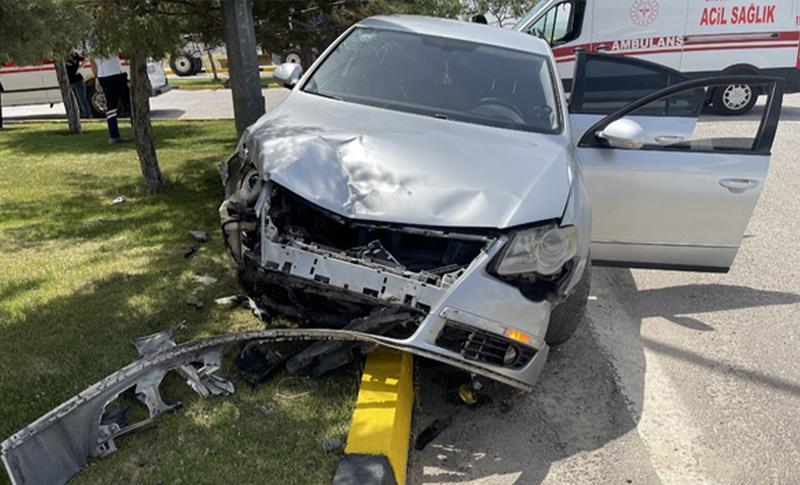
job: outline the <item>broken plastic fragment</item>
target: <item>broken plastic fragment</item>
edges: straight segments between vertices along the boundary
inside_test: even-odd
[[[193,306],[198,309],[202,309],[204,307],[204,303],[200,300],[195,298],[190,298],[186,300],[187,305],[192,306]]]
[[[197,242],[201,243],[205,243],[208,239],[207,234],[205,231],[199,230],[189,230],[188,232]]]
[[[185,258],[188,258],[194,255],[199,249],[199,245],[197,243],[193,243],[191,247],[184,255]]]
[[[235,358],[235,363],[240,372],[243,379],[254,389],[258,385],[264,382],[283,364],[284,360],[280,355],[273,351],[268,349],[266,353],[260,350],[256,343],[248,343]]]
[[[343,447],[343,444],[341,440],[337,438],[327,439],[322,441],[321,445],[323,449],[326,453],[329,453],[337,451]]]
[[[230,295],[232,296],[221,297],[214,300],[217,305],[226,306],[231,306],[245,301],[245,297],[241,295]]]
[[[215,278],[207,275],[196,275],[192,278],[196,281],[200,283],[208,286],[214,284],[219,280]]]

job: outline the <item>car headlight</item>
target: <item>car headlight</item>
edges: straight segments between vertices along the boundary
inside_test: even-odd
[[[578,244],[578,232],[574,226],[560,227],[556,225],[548,225],[524,230],[514,234],[501,255],[501,258],[495,269],[496,273],[501,276],[512,276],[533,273],[545,276],[552,276],[559,272],[565,263],[576,256]]]

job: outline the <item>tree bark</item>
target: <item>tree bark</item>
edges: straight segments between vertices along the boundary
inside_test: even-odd
[[[209,61],[213,75],[213,80],[218,81],[219,79],[214,59],[213,58],[211,50],[207,50],[207,53]]]
[[[151,86],[147,71],[147,57],[140,52],[135,52],[130,59],[131,87],[131,118],[133,130],[133,134],[144,182],[147,189],[152,192],[157,191],[166,185],[166,181],[159,167],[154,142],[153,131],[151,123],[149,98],[151,93]]]
[[[58,83],[62,98],[65,108],[70,132],[74,134],[81,133],[81,126],[80,113],[77,100],[72,91],[67,74],[65,62],[56,58],[54,65]]]

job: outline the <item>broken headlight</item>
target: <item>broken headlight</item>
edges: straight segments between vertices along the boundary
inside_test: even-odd
[[[521,276],[530,274],[551,277],[559,273],[564,265],[576,256],[578,244],[578,232],[574,226],[561,227],[554,224],[522,230],[513,235],[501,253],[494,267],[494,272],[501,277]]]

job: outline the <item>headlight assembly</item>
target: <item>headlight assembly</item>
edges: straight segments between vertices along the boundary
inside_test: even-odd
[[[518,231],[506,244],[506,248],[500,253],[498,262],[494,268],[498,276],[520,276],[528,274],[550,277],[557,274],[565,264],[576,256],[578,244],[578,232],[574,226],[561,227],[554,224]]]

